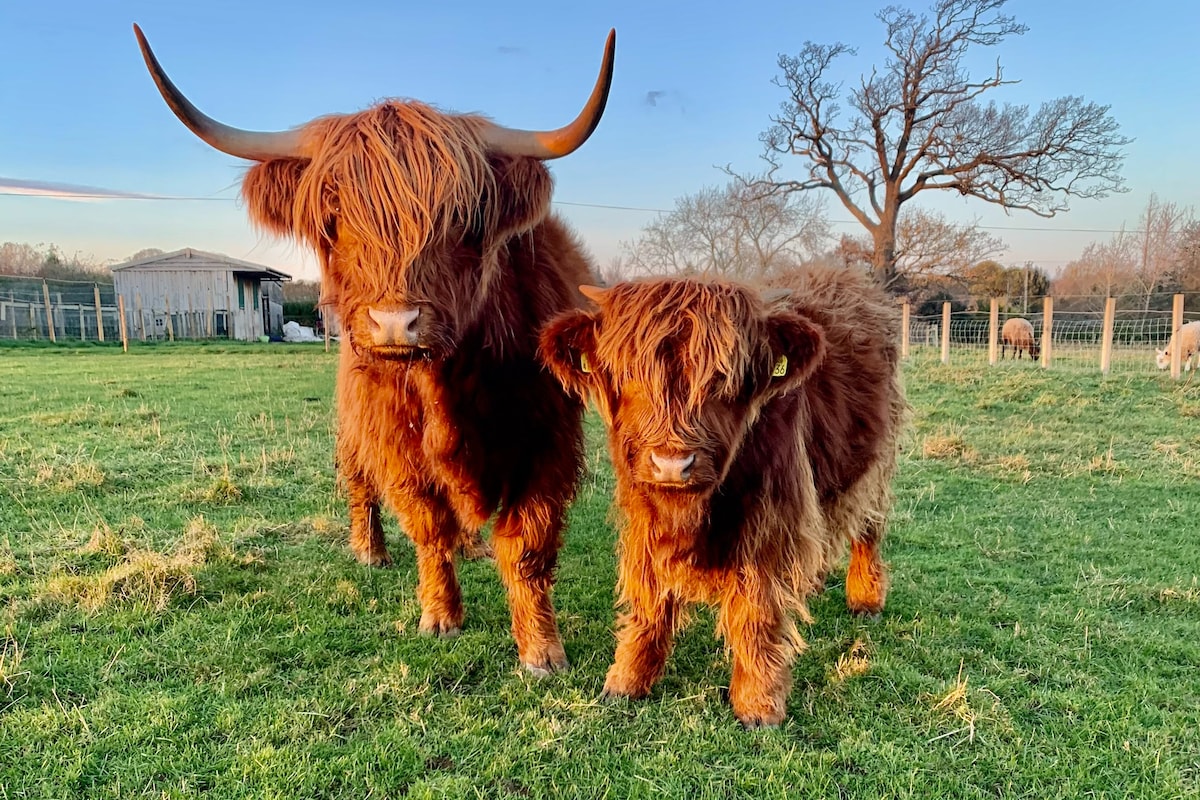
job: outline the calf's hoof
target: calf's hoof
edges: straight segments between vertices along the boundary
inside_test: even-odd
[[[782,721],[782,717],[775,719],[756,717],[739,717],[739,721],[745,730],[770,729],[774,729],[779,727]]]

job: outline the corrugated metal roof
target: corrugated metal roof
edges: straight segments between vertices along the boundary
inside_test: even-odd
[[[291,281],[291,275],[266,266],[240,260],[221,254],[211,253],[190,248],[186,248],[178,251],[150,256],[115,266],[111,268],[112,272],[146,270],[202,270],[229,271],[241,274],[252,274],[264,280]]]

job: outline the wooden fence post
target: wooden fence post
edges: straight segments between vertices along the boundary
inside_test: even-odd
[[[98,285],[94,284],[94,296],[96,312],[96,318],[98,330],[98,338],[100,342],[105,342],[105,337],[103,325],[101,299]]]
[[[128,346],[127,329],[123,296],[118,295],[117,299],[118,303],[118,327],[124,353],[128,351]]]
[[[141,301],[140,292],[135,292],[134,299],[135,311],[137,322],[139,337],[142,342],[146,342],[146,336],[145,321]]]
[[[901,354],[902,358],[908,358],[910,354],[910,326],[911,308],[908,299],[902,300],[901,319]]]
[[[214,334],[214,307],[212,289],[207,290],[207,313],[205,329],[207,338],[213,338]]]
[[[1183,323],[1184,294],[1175,294],[1173,298],[1172,319],[1172,338],[1179,331]],[[1170,360],[1170,374],[1172,379],[1179,380],[1182,376],[1182,343],[1178,341],[1171,349]]]
[[[1053,323],[1053,298],[1049,296],[1044,298],[1044,304],[1041,347],[1042,351],[1042,368],[1049,368],[1052,362],[1052,347],[1053,343],[1052,339]]]
[[[999,346],[998,313],[998,298],[994,297],[990,299],[989,319],[988,342],[988,363],[993,366],[997,363]]]
[[[48,333],[51,342],[56,342],[56,336],[53,315],[47,282],[43,279],[43,295]]]
[[[16,340],[18,335],[18,330],[16,318],[15,291],[10,290],[9,307],[11,312],[10,315],[12,335],[13,339]]]
[[[1108,375],[1110,371],[1115,323],[1115,312],[1116,298],[1110,297],[1106,299],[1103,323],[1102,344],[1100,366],[1103,375]]]
[[[947,301],[943,303],[942,316],[941,347],[941,361],[944,365],[949,363],[950,328],[951,320],[951,303]]]
[[[79,319],[80,333],[80,337],[81,341],[86,341],[86,329],[83,304],[78,302],[77,306]]]
[[[169,295],[165,295],[165,299],[166,313],[165,311],[166,323],[166,330],[169,342],[174,342],[174,334]]]

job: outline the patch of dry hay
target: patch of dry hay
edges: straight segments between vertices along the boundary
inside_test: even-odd
[[[195,594],[197,587],[195,572],[210,562],[232,559],[232,551],[222,540],[217,530],[201,516],[190,521],[184,535],[171,553],[167,554],[132,546],[105,527],[97,530],[83,550],[91,552],[99,552],[121,558],[119,562],[101,573],[93,575],[57,575],[48,580],[42,593],[44,599],[63,604],[76,606],[91,614],[114,604],[131,603],[162,612],[176,596]]]

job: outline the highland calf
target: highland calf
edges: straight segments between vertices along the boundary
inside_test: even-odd
[[[599,310],[566,312],[542,331],[542,357],[568,390],[591,398],[607,425],[609,448],[617,480],[616,505],[621,515],[619,584],[621,613],[615,658],[604,685],[605,696],[644,697],[662,674],[675,634],[691,603],[718,605],[718,628],[733,654],[730,699],[736,716],[748,727],[777,725],[785,717],[793,654],[804,646],[793,617],[808,618],[805,598],[821,588],[827,571],[849,541],[851,549],[845,596],[851,610],[874,615],[883,609],[888,580],[880,555],[905,404],[898,374],[898,317],[892,300],[868,278],[849,270],[808,270],[783,277],[765,291],[731,282],[688,279],[638,281],[587,291]]]
[[[416,546],[422,632],[450,636],[458,632],[465,616],[453,558],[460,541],[474,542],[486,521],[496,514],[492,541],[501,578],[507,590],[519,660],[536,675],[567,667],[550,595],[566,508],[572,499],[581,469],[581,400],[565,392],[537,361],[538,330],[553,315],[584,304],[577,287],[593,279],[591,265],[571,232],[549,212],[552,180],[543,160],[566,155],[583,144],[600,121],[612,76],[614,34],[610,33],[600,74],[585,109],[568,127],[546,132],[507,130],[479,116],[444,114],[415,101],[387,101],[359,113],[323,117],[294,130],[266,134],[230,128],[200,113],[170,82],[137,29],[147,66],[168,105],[192,132],[221,151],[257,162],[245,176],[242,192],[253,221],[272,233],[294,237],[315,249],[322,267],[322,303],[334,308],[343,325],[337,384],[339,473],[349,493],[350,547],[362,563],[389,564],[380,515],[381,504],[393,511]]]
[[[1014,317],[1005,321],[1001,333],[1001,359],[1005,357],[1006,348],[1011,345],[1014,351],[1013,358],[1018,360],[1023,352],[1028,352],[1031,361],[1037,361],[1040,356],[1040,346],[1035,340],[1034,328],[1028,320],[1018,317]]]

